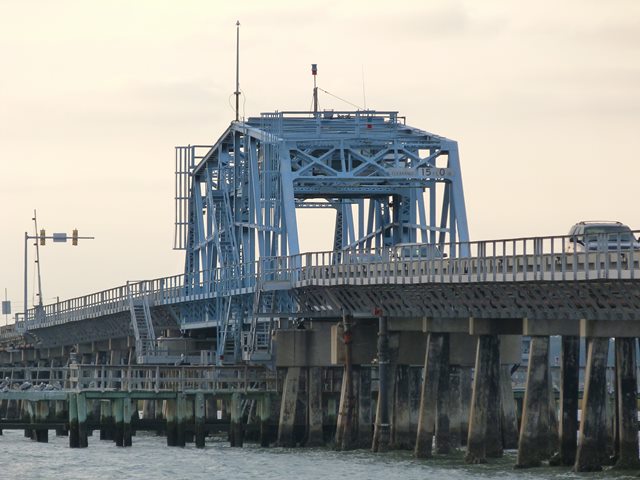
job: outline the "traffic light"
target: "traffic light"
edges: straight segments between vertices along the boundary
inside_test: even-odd
[[[45,229],[41,229],[40,232],[40,245],[45,245],[46,241],[46,236]]]
[[[77,246],[78,244],[78,231],[77,229],[73,229],[72,234],[72,244],[73,246]]]

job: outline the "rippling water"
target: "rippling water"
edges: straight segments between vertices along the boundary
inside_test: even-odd
[[[403,480],[496,478],[513,479],[633,478],[632,474],[609,471],[593,474],[575,474],[564,468],[544,468],[514,471],[515,452],[507,452],[505,457],[486,465],[468,466],[463,463],[463,453],[427,460],[414,460],[409,452],[393,452],[385,454],[373,454],[368,451],[337,452],[327,449],[290,449],[272,448],[266,449],[251,445],[241,448],[230,448],[225,441],[208,439],[206,449],[196,449],[192,444],[183,449],[166,447],[164,438],[149,434],[139,433],[133,440],[133,448],[117,448],[112,442],[99,440],[97,434],[89,438],[89,449],[69,449],[67,437],[56,437],[50,431],[50,443],[38,444],[24,437],[21,431],[6,431],[0,438],[0,479],[59,480],[109,479],[114,480],[142,479],[146,480],[215,479],[232,479],[291,480],[295,479],[350,480]]]

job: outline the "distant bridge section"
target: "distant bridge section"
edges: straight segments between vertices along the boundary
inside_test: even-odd
[[[196,283],[192,275],[186,274],[139,282],[45,306],[42,310],[30,309],[26,323],[21,318],[15,329],[5,328],[1,334],[5,341],[26,331],[40,341],[54,345],[73,342],[77,332],[84,332],[82,341],[96,340],[125,332],[132,333],[132,307],[135,299],[145,299],[155,328],[168,327],[188,329],[190,324],[181,320],[180,312],[186,308],[206,310],[206,305],[217,298],[238,295],[289,295],[294,301],[291,309],[274,308],[265,322],[278,318],[339,318],[344,311],[370,318],[376,308],[391,316],[451,318],[495,318],[631,320],[636,321],[640,305],[640,251],[621,247],[579,252],[574,239],[560,236],[469,242],[457,245],[456,249],[466,248],[472,256],[451,258],[446,248],[434,255],[433,250],[393,248],[310,253],[281,257],[264,258],[249,265],[227,271],[199,272]],[[252,329],[246,328],[244,345],[251,344]]]

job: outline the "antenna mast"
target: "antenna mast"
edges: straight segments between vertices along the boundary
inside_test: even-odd
[[[239,84],[239,30],[240,24],[239,19],[236,23],[237,30],[236,55],[236,89],[234,93],[235,97],[235,122],[239,121],[239,97],[240,93]]]
[[[316,83],[317,73],[317,64],[313,64],[311,65],[312,69],[312,73],[314,82],[313,95],[313,110],[314,114],[317,114],[318,110],[318,88]]]

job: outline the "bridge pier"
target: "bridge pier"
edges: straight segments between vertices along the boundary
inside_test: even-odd
[[[390,410],[389,400],[390,384],[395,375],[391,374],[391,364],[389,344],[388,317],[383,315],[378,318],[379,323],[378,334],[378,363],[379,381],[378,398],[377,402],[372,447],[372,452],[385,452],[389,450],[390,436]]]
[[[450,341],[448,332],[443,335],[441,356],[439,364],[439,370],[436,403],[435,445],[436,454],[447,454],[451,452],[450,427],[450,368],[449,364],[450,348]]]
[[[450,444],[452,449],[456,450],[460,448],[462,441],[462,411],[461,388],[461,368],[457,365],[451,365],[449,369],[449,424]]]
[[[393,408],[391,431],[391,449],[410,450],[414,447],[415,435],[411,437],[411,414],[410,401],[411,397],[410,384],[410,369],[409,365],[398,365],[396,369]]]
[[[324,445],[323,434],[323,418],[322,395],[322,367],[307,367],[307,432],[305,445],[311,447]]]
[[[485,463],[487,457],[502,455],[502,441],[500,433],[499,370],[500,362],[500,341],[498,336],[493,334],[483,334],[478,336],[476,356],[476,365],[473,385],[473,389],[467,441],[467,452],[465,459],[467,463]]]
[[[284,381],[279,421],[277,442],[278,446],[287,447],[294,447],[296,443],[294,436],[294,428],[297,409],[298,398],[300,378],[300,367],[288,367]]]
[[[638,440],[638,422],[636,362],[636,338],[625,338],[617,337],[615,341],[617,403],[618,415],[618,435],[619,439],[617,468],[624,469],[638,469],[640,466]]]
[[[516,467],[521,468],[527,468],[541,466],[541,461],[548,458],[551,433],[549,424],[550,416],[549,367],[548,363],[549,355],[549,337],[539,335],[531,337],[527,375],[527,381],[524,401]]]
[[[372,443],[372,406],[371,383],[371,367],[366,366],[362,366],[355,370],[358,380],[357,380],[358,396],[357,400],[358,404],[357,410],[358,416],[356,442],[355,446],[359,448],[368,448]]]
[[[574,470],[580,472],[601,470],[606,457],[605,418],[605,407],[607,394],[606,385],[606,367],[609,339],[602,337],[590,337],[586,338],[587,346],[587,359],[582,409],[582,419],[580,423],[579,439]]]
[[[415,445],[414,454],[416,458],[428,458],[432,456],[432,446],[435,430],[438,388],[441,369],[439,364],[443,356],[444,340],[444,335],[440,333],[429,333],[427,339],[421,396],[416,440]]]
[[[567,466],[573,465],[575,462],[577,443],[579,392],[579,365],[580,337],[573,335],[562,335],[561,364],[560,413],[559,436],[559,453],[551,462]]]
[[[504,449],[516,449],[518,446],[518,437],[519,435],[515,400],[512,386],[510,369],[510,365],[500,365],[500,391],[501,419],[500,423],[502,436],[502,444]]]

